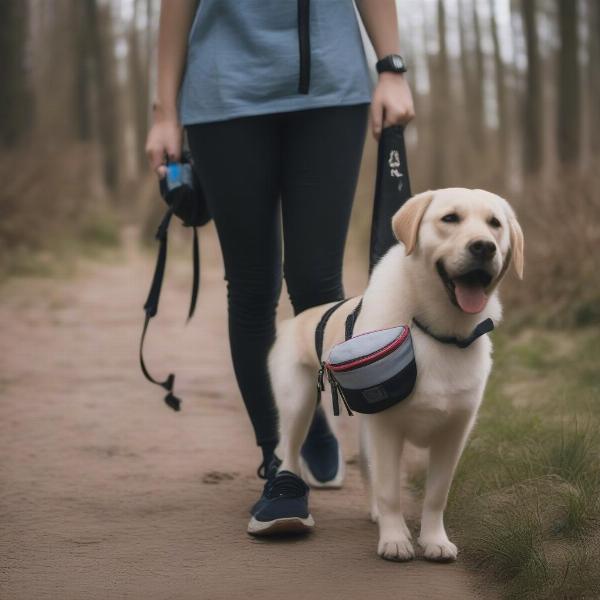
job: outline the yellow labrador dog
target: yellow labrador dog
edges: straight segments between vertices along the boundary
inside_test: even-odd
[[[415,317],[434,335],[466,338],[483,319],[490,318],[497,324],[501,317],[501,306],[496,289],[512,261],[519,279],[523,274],[523,234],[512,209],[504,198],[482,190],[452,188],[425,192],[410,199],[393,217],[392,228],[400,243],[389,250],[375,268],[362,298],[363,305],[355,325],[354,335],[401,324],[412,324]],[[414,390],[410,396],[394,406],[376,414],[361,415],[361,436],[368,464],[372,518],[379,523],[378,554],[384,558],[399,561],[412,559],[414,552],[403,514],[400,492],[400,461],[405,441],[429,450],[429,462],[419,541],[426,559],[444,561],[456,559],[457,549],[445,532],[443,515],[454,472],[477,413],[492,364],[490,338],[484,335],[465,348],[441,342],[417,327],[411,327],[418,373]],[[277,451],[283,462],[279,470],[301,475],[299,453],[309,427],[315,404],[315,379],[319,364],[314,347],[315,328],[325,310],[332,305],[328,304],[312,308],[281,324],[268,362],[280,418],[281,441]],[[334,313],[326,326],[323,357],[327,357],[332,346],[344,340],[344,321],[361,298],[346,302]]]

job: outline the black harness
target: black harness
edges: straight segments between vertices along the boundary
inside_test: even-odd
[[[325,390],[324,381],[326,372],[332,394],[333,412],[336,417],[340,414],[339,403],[341,399],[349,416],[354,415],[340,386],[331,373],[322,357],[324,334],[327,323],[332,314],[349,299],[346,299],[338,302],[324,312],[315,330],[315,348],[319,364],[317,383],[317,404],[321,399],[321,392]],[[454,336],[445,336],[437,335],[417,319],[413,317],[414,324],[422,331],[440,343],[453,345],[463,349],[468,347],[478,338],[494,329],[493,319],[488,318],[478,324],[469,336],[462,338]],[[345,324],[345,342],[353,337],[354,326],[362,307],[362,298],[351,313],[347,316]],[[388,402],[385,406],[387,408],[396,404],[407,396],[398,397],[393,403]]]
[[[315,330],[315,347],[318,360],[320,365],[318,373],[317,388],[317,403],[320,403],[321,397],[321,392],[325,390],[324,382],[325,372],[325,364],[322,358],[323,342],[325,329],[329,319],[334,312],[349,299],[345,299],[340,301],[325,311],[320,320]],[[352,312],[347,316],[345,324],[345,341],[349,340],[353,335],[354,326],[360,312],[362,305],[362,298]],[[337,389],[327,371],[332,392],[333,410],[335,416],[339,416],[339,401]],[[342,400],[349,415],[352,416],[353,414],[342,394]]]

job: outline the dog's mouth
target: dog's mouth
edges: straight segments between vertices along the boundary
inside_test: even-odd
[[[451,301],[464,312],[469,314],[473,314],[481,312],[487,304],[488,300],[487,290],[493,280],[493,276],[483,268],[475,268],[453,276],[448,274],[441,259],[436,262],[436,269],[449,295]]]

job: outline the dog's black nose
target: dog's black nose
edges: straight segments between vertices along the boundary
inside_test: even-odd
[[[496,252],[496,246],[494,242],[483,240],[477,240],[470,243],[468,247],[469,251],[474,257],[480,260],[488,260],[492,258]]]

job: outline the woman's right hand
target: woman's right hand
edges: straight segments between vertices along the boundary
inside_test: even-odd
[[[181,156],[183,140],[183,128],[178,120],[176,114],[168,115],[162,114],[160,110],[155,108],[154,113],[153,124],[148,134],[145,149],[146,154],[151,167],[162,179],[166,174],[165,157],[168,156],[170,161],[176,162],[180,160]]]

